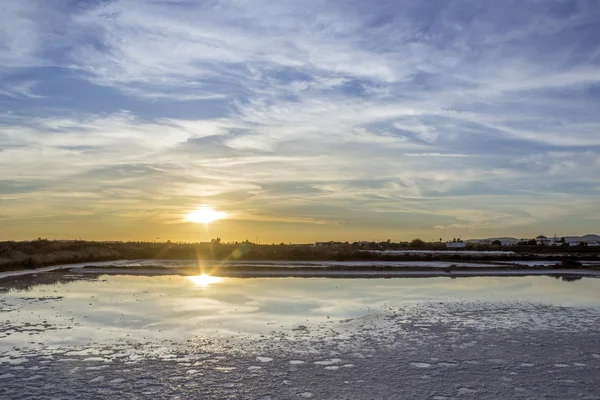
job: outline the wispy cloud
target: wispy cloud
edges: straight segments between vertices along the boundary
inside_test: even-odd
[[[35,81],[27,81],[23,82],[15,83],[10,83],[0,88],[0,95],[4,95],[13,98],[25,97],[34,99],[38,98],[43,98],[43,96],[34,93],[33,89],[36,83]]]

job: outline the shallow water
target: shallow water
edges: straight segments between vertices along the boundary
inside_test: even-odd
[[[0,288],[9,289],[0,299],[4,318],[8,317],[13,325],[34,327],[44,323],[54,326],[71,326],[67,335],[61,330],[44,330],[36,333],[34,341],[30,336],[31,329],[14,330],[10,336],[1,335],[0,350],[28,342],[51,344],[101,342],[110,342],[128,336],[139,336],[143,339],[162,339],[183,340],[205,332],[222,333],[265,333],[277,328],[290,329],[300,321],[315,323],[325,320],[351,318],[383,310],[390,306],[416,302],[479,301],[508,302],[523,301],[554,305],[600,308],[600,279],[583,279],[573,282],[566,282],[550,277],[481,277],[450,279],[446,278],[348,279],[306,278],[263,279],[221,278],[219,282],[201,285],[184,276],[146,276],[104,275],[82,279],[67,272],[54,272],[54,280],[73,279],[65,283],[38,284],[48,280],[49,275],[42,275],[31,279],[25,289],[9,279],[0,282]]]
[[[209,284],[181,276],[83,276],[63,271],[0,280],[0,380],[11,383],[0,388],[0,395],[40,396],[51,386],[54,398],[69,397],[83,390],[87,399],[127,394],[134,398],[196,398],[200,392],[200,398],[435,398],[527,398],[551,391],[559,398],[591,398],[600,392],[600,279],[586,278],[569,283],[549,277],[370,279],[289,278],[251,279],[227,278]]]

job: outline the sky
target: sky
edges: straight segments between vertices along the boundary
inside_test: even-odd
[[[435,239],[600,233],[600,2],[593,0],[505,0],[501,1],[449,0],[336,0],[204,0],[0,0],[0,240],[22,240],[42,237],[62,239],[207,241],[218,236],[224,241],[288,242]],[[193,224],[184,217],[200,206],[226,213],[228,218],[208,224]]]

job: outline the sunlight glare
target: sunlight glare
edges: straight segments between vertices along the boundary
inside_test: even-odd
[[[189,276],[188,279],[196,285],[202,287],[207,287],[212,284],[217,283],[219,283],[223,281],[223,279],[219,277],[212,276],[205,274],[200,274],[202,275],[194,276]]]
[[[190,212],[186,217],[186,221],[190,222],[207,224],[216,220],[223,219],[227,217],[226,213],[214,210],[214,209],[203,207],[204,208],[199,208]]]

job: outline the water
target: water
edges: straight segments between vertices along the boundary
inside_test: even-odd
[[[600,279],[587,278],[572,282],[565,282],[549,277],[522,277],[518,278],[480,277],[453,279],[444,278],[352,279],[303,278],[261,279],[221,278],[219,282],[206,284],[199,283],[193,278],[181,276],[146,276],[104,275],[82,279],[67,272],[57,272],[32,278],[25,288],[18,289],[24,284],[6,279],[0,283],[8,292],[2,296],[1,305],[13,324],[36,326],[44,322],[53,326],[70,326],[68,336],[61,330],[47,330],[37,333],[33,342],[48,344],[83,343],[107,343],[131,336],[155,340],[161,339],[184,340],[204,332],[229,333],[264,333],[276,328],[290,329],[299,321],[317,323],[329,319],[345,319],[382,311],[391,306],[409,303],[477,301],[510,302],[526,301],[552,305],[600,308]],[[1,337],[0,349],[32,342],[29,336],[30,330],[16,330],[8,337]],[[46,283],[50,277],[53,281],[70,280],[65,283]]]
[[[441,398],[445,397],[486,398],[528,398],[546,394],[561,398],[594,398],[600,387],[600,279],[589,278],[568,282],[549,277],[398,278],[394,279],[272,278],[253,279],[225,278],[210,282],[181,276],[80,275],[62,270],[30,276],[11,277],[0,280],[0,397],[97,398],[128,395],[134,398],[271,398]]]

